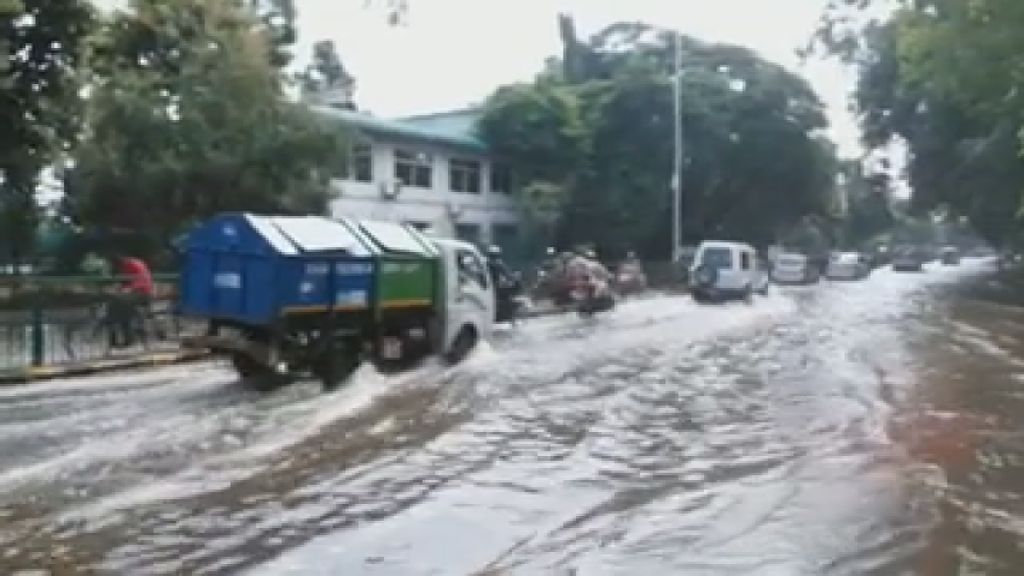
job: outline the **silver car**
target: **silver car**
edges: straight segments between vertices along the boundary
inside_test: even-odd
[[[856,252],[841,253],[833,254],[829,261],[826,272],[826,277],[830,280],[859,280],[867,277],[870,273],[871,269],[870,264],[866,256]]]
[[[775,282],[781,284],[810,284],[817,283],[820,278],[820,271],[807,256],[795,253],[783,253],[775,258],[771,271],[771,279]]]

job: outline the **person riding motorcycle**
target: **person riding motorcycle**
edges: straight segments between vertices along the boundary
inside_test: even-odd
[[[641,262],[634,251],[628,251],[625,259],[618,266],[615,282],[617,289],[622,293],[630,293],[641,292],[647,288],[647,279]]]
[[[612,277],[610,273],[598,260],[593,250],[588,249],[581,251],[571,258],[567,265],[567,277],[574,299],[585,308],[598,310],[610,308],[614,303],[614,296],[610,287]]]
[[[503,259],[500,247],[496,246],[490,246],[487,251],[487,267],[495,290],[496,300],[496,320],[502,322],[516,319],[521,304],[516,300],[522,293],[522,281],[510,271]]]

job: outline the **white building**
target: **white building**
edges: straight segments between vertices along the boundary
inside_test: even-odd
[[[511,195],[511,182],[508,170],[490,160],[484,143],[473,135],[473,128],[479,115],[474,109],[397,119],[383,119],[359,112],[334,108],[317,108],[318,112],[353,129],[357,136],[345,173],[332,183],[337,197],[331,204],[333,216],[349,216],[408,223],[421,228],[431,228],[438,233],[477,242],[498,244],[508,249],[520,245],[521,211]]]

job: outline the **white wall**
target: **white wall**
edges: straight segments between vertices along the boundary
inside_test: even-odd
[[[431,225],[439,234],[454,235],[456,224],[475,224],[479,227],[485,241],[490,239],[491,225],[496,224],[519,224],[521,213],[516,202],[507,194],[494,193],[490,189],[490,163],[485,157],[430,145],[406,145],[376,139],[372,143],[373,183],[366,183],[349,180],[334,180],[331,185],[338,197],[331,205],[332,215],[402,222],[422,222]],[[428,189],[403,185],[396,200],[382,199],[380,192],[381,183],[394,180],[394,150],[400,148],[432,154],[432,187]],[[451,192],[449,182],[449,161],[451,157],[481,161],[481,192],[477,194]]]

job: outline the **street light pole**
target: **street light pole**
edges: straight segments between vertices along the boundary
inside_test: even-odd
[[[674,164],[672,180],[672,240],[671,255],[673,264],[678,263],[680,256],[681,232],[681,189],[683,144],[681,99],[682,93],[682,55],[681,36],[679,32],[673,32],[674,44],[674,66],[675,70],[674,81],[674,146],[673,150]]]

